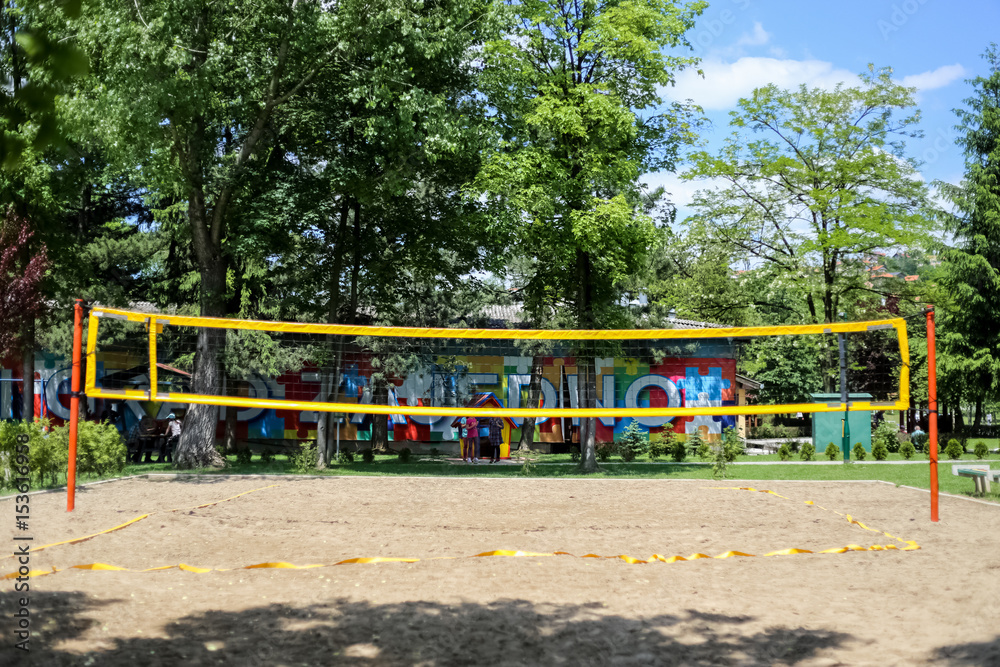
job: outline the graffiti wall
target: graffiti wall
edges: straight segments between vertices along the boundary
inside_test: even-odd
[[[595,359],[597,400],[600,407],[702,407],[736,405],[735,359],[721,354],[713,357],[667,358],[652,366],[633,359]],[[451,372],[438,372],[433,365],[410,374],[389,392],[390,405],[461,405],[475,393],[491,393],[506,407],[516,408],[526,405],[531,357],[458,357],[449,359]],[[237,408],[238,437],[256,439],[309,439],[315,437],[317,414],[313,411]],[[41,353],[36,360],[36,390],[44,399],[36,402],[35,413],[48,417],[58,424],[69,418],[70,366],[62,359]],[[238,388],[240,393],[255,398],[320,400],[321,373],[308,368],[274,378],[252,377]],[[543,406],[577,407],[577,361],[571,357],[545,357],[541,385]],[[388,418],[390,438],[396,441],[441,442],[458,440],[450,417],[392,415]],[[703,436],[718,437],[726,426],[735,426],[735,417],[653,418],[638,418],[641,428],[654,433],[665,429],[688,434],[699,430]],[[138,359],[97,356],[97,382],[114,374],[120,380],[124,372],[131,388],[148,389],[148,379]],[[370,367],[364,360],[348,367],[342,376],[340,401],[371,403]],[[120,428],[127,429],[146,413],[158,420],[187,406],[165,402],[125,401],[118,404]],[[20,363],[6,359],[0,378],[0,418],[12,417],[16,393],[20,388]],[[543,442],[573,442],[579,418],[547,418],[536,422],[536,438]],[[373,415],[347,413],[340,427],[341,440],[370,440]],[[631,418],[597,418],[597,440],[610,441],[623,432]],[[88,399],[88,411],[97,418],[109,407],[102,400]],[[219,432],[222,436],[227,408],[219,408]],[[522,419],[514,419],[513,439],[519,439]]]

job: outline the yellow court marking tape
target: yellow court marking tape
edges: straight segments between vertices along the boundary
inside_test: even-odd
[[[830,510],[807,500],[803,504],[836,514],[845,518],[850,524],[855,525],[867,531],[876,532],[905,545],[901,550],[906,551],[919,550],[920,546],[913,541],[900,538],[892,535],[886,531],[870,527],[857,520],[849,514],[845,514],[834,510]],[[771,490],[759,489],[752,487],[706,487],[715,490],[741,490],[769,494],[783,499],[792,500]],[[897,549],[897,547],[889,545],[885,546],[874,545],[866,549],[855,545],[850,545],[845,549],[854,550],[878,550]],[[842,551],[828,550],[819,553],[839,553]],[[782,552],[773,552],[765,555],[777,554]]]
[[[562,551],[549,553],[505,550],[496,550],[463,557],[433,557],[424,559],[395,557],[361,557],[345,559],[334,563],[298,565],[283,561],[259,563],[235,568],[201,568],[182,563],[177,565],[161,566],[137,570],[101,563],[95,563],[71,566],[63,569],[37,570],[26,573],[15,572],[4,575],[3,579],[44,576],[69,569],[136,572],[150,572],[177,569],[193,573],[228,572],[239,570],[268,569],[292,569],[299,570],[332,567],[351,564],[369,564],[394,562],[415,563],[424,560],[443,560],[463,558],[503,557],[535,558],[561,556],[577,557],[572,553]],[[587,554],[578,558],[615,559],[631,564],[647,564],[657,562],[670,563],[708,559],[724,559],[736,557],[753,558],[757,555],[739,551],[727,551],[713,557],[703,553],[695,553],[688,556],[665,556],[657,553],[645,559],[633,557],[625,554],[606,556]],[[793,548],[766,553],[764,557],[804,554],[838,554],[862,551],[873,551],[906,550],[893,545],[874,545],[867,547],[852,544],[816,552],[810,550]]]
[[[52,547],[67,544],[73,544],[82,542],[93,538],[100,535],[116,531],[148,518],[151,514],[143,514],[124,523],[106,530],[85,536],[39,546],[29,550],[25,553],[31,553]],[[0,557],[0,560],[11,558],[23,554],[13,554]]]
[[[134,518],[120,525],[89,535],[40,546],[30,549],[26,553],[32,553],[60,545],[79,543],[93,538],[100,535],[110,533],[119,530],[157,514],[157,512],[151,512]],[[275,484],[245,492],[220,500],[204,504],[189,508],[181,508],[164,511],[167,513],[197,509],[207,507],[231,500],[253,492],[275,487],[280,485]],[[22,554],[12,554],[0,557],[1,560],[15,557]]]

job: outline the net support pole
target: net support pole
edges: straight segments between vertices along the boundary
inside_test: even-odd
[[[850,452],[849,445],[850,441],[849,408],[849,396],[847,382],[846,339],[845,334],[838,334],[839,351],[840,371],[841,400],[844,406],[844,416],[842,430],[842,441],[843,459],[846,464],[850,461]]]
[[[81,371],[82,326],[83,308],[81,299],[76,299],[74,310],[73,356],[71,379],[70,423],[69,428],[68,460],[67,483],[67,511],[73,511],[75,505],[76,467]]]
[[[938,426],[937,422],[938,408],[936,385],[936,356],[935,323],[933,305],[925,310],[926,318],[928,388],[928,404],[929,418],[928,438],[930,466],[930,480],[931,522],[939,522],[938,449]]]

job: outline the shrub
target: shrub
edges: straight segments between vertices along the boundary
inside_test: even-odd
[[[927,452],[928,450],[929,434],[925,433],[922,433],[915,435],[911,438],[911,442],[916,452]]]
[[[672,437],[669,444],[669,452],[672,458],[676,462],[681,462],[685,460],[687,453],[687,446],[683,438],[679,437]]]
[[[782,443],[777,452],[779,456],[782,461],[787,461],[791,458],[792,452],[787,442]]]
[[[945,452],[946,456],[951,459],[960,459],[964,453],[964,449],[958,439],[952,438],[948,442]]]
[[[436,458],[442,455],[439,449],[435,447],[430,449],[430,454],[431,456]]]
[[[614,443],[608,442],[601,442],[596,444],[595,449],[595,454],[599,461],[606,462],[610,457],[614,451]]]
[[[898,436],[898,429],[893,423],[886,421],[879,423],[872,435],[873,455],[876,446],[880,444],[884,446],[887,452],[894,452],[898,451],[900,444]]]
[[[236,451],[236,463],[243,465],[251,463],[252,457],[252,451],[248,446],[243,448]]]
[[[373,463],[375,458],[375,452],[371,447],[362,451],[362,459],[364,463]]]
[[[15,489],[15,478],[21,475],[23,466],[27,466],[28,476],[37,475],[39,483],[44,482],[44,477],[49,476],[55,484],[59,472],[65,468],[65,454],[60,455],[59,449],[52,444],[43,429],[49,423],[44,420],[32,422],[0,422],[0,488]],[[19,452],[18,445],[28,444],[28,459],[25,464],[23,457],[19,462],[18,456],[25,456],[23,445]],[[18,443],[17,438],[22,435],[28,436],[28,443]]]
[[[856,442],[852,449],[852,454],[855,460],[861,461],[865,460],[867,456],[867,452],[863,446],[861,442]]]
[[[669,431],[659,433],[651,434],[649,440],[649,445],[648,456],[651,461],[655,460],[661,456],[665,456],[669,453],[672,440],[673,433]]]
[[[977,459],[987,459],[989,452],[989,450],[985,442],[981,441],[977,441],[974,446],[974,454]]]
[[[318,459],[318,451],[316,441],[311,441],[307,444],[302,446],[297,453],[291,456],[291,466],[294,471],[301,473],[306,473],[315,470]]]
[[[724,428],[721,445],[722,453],[727,463],[731,463],[735,461],[739,455],[745,453],[745,443],[736,430],[731,427]]]
[[[645,435],[636,419],[632,419],[617,442],[617,446],[618,452],[623,461],[630,462],[634,460],[647,451],[648,445]]]
[[[119,474],[124,471],[126,463],[127,448],[118,431],[113,425],[105,422],[100,423],[81,421],[78,425],[77,452],[77,472],[83,474],[106,475]],[[53,435],[61,438],[64,431],[68,449],[68,433],[69,429],[68,425],[53,430]]]
[[[353,463],[354,459],[354,456],[352,452],[345,450],[341,450],[337,456],[337,460],[338,464],[345,465]]]
[[[914,456],[916,452],[916,450],[912,442],[908,441],[901,444],[899,452],[905,460],[908,460]]]
[[[710,448],[710,445],[703,440],[699,430],[695,430],[695,432],[688,435],[686,437],[685,445],[690,451],[699,452],[706,447]],[[711,458],[711,453],[710,455],[704,458]]]
[[[574,445],[575,446],[571,446],[570,453],[571,461],[575,462],[579,462],[581,458],[581,452],[579,447]]]
[[[702,442],[697,448],[696,453],[699,458],[706,460],[712,457],[712,449],[710,445],[706,442]]]
[[[824,451],[824,455],[826,456],[828,460],[833,461],[837,459],[841,455],[841,451],[839,447],[832,442],[830,442]]]
[[[261,464],[270,464],[274,459],[274,454],[268,449],[264,449],[261,454],[260,459]]]
[[[412,453],[411,448],[405,447],[398,451],[397,455],[399,462],[403,463],[407,463],[410,461]]]
[[[815,456],[815,446],[810,442],[802,444],[799,455],[801,460],[806,461],[812,461]]]
[[[871,453],[874,459],[882,462],[888,458],[889,450],[886,444],[882,439],[872,445]]]

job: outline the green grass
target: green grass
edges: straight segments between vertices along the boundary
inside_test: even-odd
[[[615,457],[606,463],[599,463],[599,471],[592,475],[582,475],[568,454],[533,454],[534,464],[528,472],[518,465],[461,464],[453,465],[441,457],[414,456],[409,463],[401,463],[395,455],[378,455],[372,463],[365,463],[358,458],[351,464],[336,464],[323,471],[311,471],[307,474],[325,476],[415,476],[438,477],[520,477],[526,474],[539,478],[680,479],[712,479],[712,464],[690,459],[684,465],[661,459],[655,462],[643,461],[625,464]],[[740,465],[746,462],[778,461],[777,455],[763,456],[743,456],[729,466],[729,478],[754,482],[814,480],[818,481],[879,480],[895,484],[929,489],[930,468],[926,455],[917,455],[918,465],[882,465],[868,461],[834,465],[817,465],[799,462],[797,458],[783,466]],[[227,457],[229,467],[222,469],[175,470],[170,463],[129,464],[120,477],[154,473],[169,473],[215,475],[264,474],[280,475],[297,474],[287,457],[279,455],[267,463],[262,463],[257,455],[249,464],[237,464],[234,456]],[[939,487],[942,492],[973,496],[973,480],[951,475],[951,465],[957,461],[942,459],[939,463]],[[986,498],[1000,503],[1000,485],[993,485],[995,490]],[[96,481],[99,477],[85,476],[78,483]],[[991,454],[987,462],[1000,461],[1000,455]],[[974,458],[969,453],[960,461],[973,462]],[[58,488],[59,484],[47,484],[39,488]],[[898,455],[891,455],[891,459],[899,459]],[[65,475],[59,481],[65,485]]]

